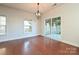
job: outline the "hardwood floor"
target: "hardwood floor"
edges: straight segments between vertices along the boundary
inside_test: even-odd
[[[0,54],[3,55],[78,55],[79,53],[79,47],[71,46],[73,45],[66,44],[62,42],[56,41],[52,39],[47,38],[42,36],[35,36],[37,37],[26,38],[18,40],[9,41],[0,43]]]

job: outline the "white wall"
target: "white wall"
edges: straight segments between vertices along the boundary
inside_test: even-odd
[[[61,16],[62,20],[61,18],[61,30],[62,34],[60,35],[62,35],[62,39],[59,41],[62,41],[69,44],[74,45],[79,47],[79,4],[65,4],[61,6],[51,10],[46,13],[42,16],[42,21],[41,19],[42,23],[40,24],[44,25],[44,19],[52,17],[56,17]],[[44,35],[44,26],[42,26],[41,34]]]
[[[7,30],[6,30],[7,32],[6,32],[6,35],[2,35],[2,36],[0,36],[0,43],[1,41],[12,40],[12,39],[23,38],[23,37],[35,36],[35,35],[38,35],[40,33],[38,32],[39,31],[37,27],[39,27],[39,25],[38,25],[38,21],[35,16],[32,14],[27,12],[24,12],[24,11],[17,10],[12,8],[9,8],[4,6],[0,6],[0,15],[4,15],[7,16]],[[24,20],[32,20],[33,21],[33,25],[32,24],[33,28],[32,29],[33,30],[32,33],[24,33],[24,28],[23,28],[24,26],[23,26],[24,24],[23,24]],[[38,30],[38,31],[37,30]]]

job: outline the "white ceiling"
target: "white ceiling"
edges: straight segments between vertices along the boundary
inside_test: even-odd
[[[2,5],[13,8],[25,11],[33,13],[36,13],[37,9],[37,3],[3,3],[5,4],[0,4]],[[54,5],[54,3],[40,3],[39,5],[39,9],[40,13],[44,13],[51,9],[52,8],[56,7]],[[57,5],[59,5],[58,3]]]

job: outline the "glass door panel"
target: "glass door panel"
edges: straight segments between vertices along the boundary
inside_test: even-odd
[[[45,36],[50,37],[51,33],[51,19],[46,19],[45,22]]]
[[[61,39],[61,17],[55,17],[57,18],[52,18],[52,22],[51,33],[51,38],[56,39]]]
[[[52,18],[48,19],[46,19],[45,22],[45,35],[46,37],[50,37],[50,38],[58,40],[61,39],[61,17],[58,17],[54,18],[50,19]]]

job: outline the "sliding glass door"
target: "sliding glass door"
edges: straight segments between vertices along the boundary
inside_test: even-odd
[[[45,22],[45,36],[49,37],[53,39],[61,39],[61,17],[55,17],[57,18],[46,19]]]
[[[46,19],[45,22],[45,35],[48,37],[50,37],[51,31],[51,19]]]
[[[51,29],[52,27],[51,32],[51,38],[56,39],[61,39],[61,17],[55,17],[57,18],[52,18],[52,24],[51,27],[52,25]]]

